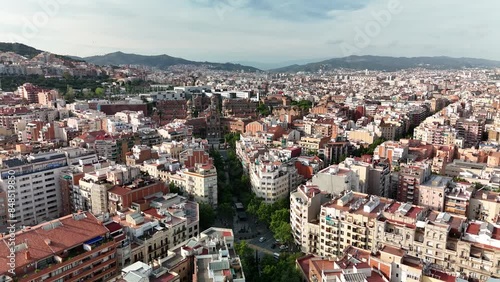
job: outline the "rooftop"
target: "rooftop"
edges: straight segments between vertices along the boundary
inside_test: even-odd
[[[18,268],[38,261],[42,259],[61,254],[64,250],[69,250],[88,241],[107,234],[108,230],[90,212],[82,212],[62,217],[55,220],[25,229],[16,233],[16,242],[25,242],[16,246],[16,265]],[[8,258],[3,255],[0,259],[0,273],[4,273],[8,271]],[[9,254],[8,241],[9,237],[4,237],[0,239],[4,242],[0,246],[0,253],[5,254]],[[24,255],[29,251],[29,256]]]

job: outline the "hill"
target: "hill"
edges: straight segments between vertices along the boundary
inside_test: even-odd
[[[198,62],[165,55],[148,56],[135,54],[129,54],[121,52],[112,53],[100,56],[94,56],[83,58],[82,59],[90,63],[98,65],[140,65],[158,68],[164,70],[172,66],[179,65],[185,65],[206,66],[215,70],[238,71],[242,70],[250,72],[260,71],[259,69],[252,67],[239,64],[227,63]]]
[[[42,51],[34,48],[20,43],[8,43],[0,42],[0,52],[12,52],[30,59],[38,55],[44,51]]]
[[[272,72],[316,72],[320,70],[330,70],[342,68],[350,69],[363,70],[396,71],[404,69],[418,68],[435,69],[452,69],[475,68],[493,68],[500,67],[500,61],[495,61],[482,59],[468,58],[434,57],[398,57],[376,56],[348,56],[350,57],[335,58],[319,62],[302,65],[293,65],[272,70]]]
[[[10,43],[0,42],[0,52],[12,52],[25,57],[29,59],[32,59],[38,56],[43,53],[45,53],[45,51],[39,50],[30,46],[20,43]],[[54,54],[54,57],[69,62],[82,62],[82,60],[76,57],[65,56],[63,55]]]

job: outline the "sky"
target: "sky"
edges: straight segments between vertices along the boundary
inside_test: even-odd
[[[147,55],[165,54],[192,60],[220,62],[252,62],[271,63],[315,60],[353,55],[415,56],[437,56],[470,57],[500,60],[500,38],[498,30],[500,26],[500,0],[478,0],[474,1],[458,0],[149,0],[145,1],[103,0],[0,0],[0,42],[19,42],[44,50],[59,54],[81,56],[100,55],[117,51]]]

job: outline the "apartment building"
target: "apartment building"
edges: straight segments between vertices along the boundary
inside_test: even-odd
[[[337,259],[326,258],[317,256],[309,255],[296,259],[296,265],[304,280],[309,282],[318,281],[332,281],[334,282],[355,281],[386,282],[390,281],[383,275],[383,273],[370,265],[370,253],[366,253],[359,249],[353,248],[349,248],[342,256]]]
[[[168,188],[164,182],[151,179],[148,177],[141,177],[135,179],[130,182],[125,182],[125,185],[119,184],[114,186],[110,189],[107,190],[107,195],[103,198],[107,200],[107,205],[109,213],[114,214],[118,213],[119,211],[133,207],[136,202],[144,198],[152,197],[153,195],[168,193]]]
[[[424,274],[429,272],[436,273],[433,269],[427,268],[421,264],[419,259],[405,254],[403,250],[387,246],[375,253],[365,250],[357,248],[351,246],[346,249],[340,258],[336,260],[331,258],[327,258],[311,255],[307,255],[297,259],[296,264],[304,279],[309,282],[316,281],[392,281],[400,282],[404,281],[419,282],[423,278]],[[356,274],[356,276],[344,276],[344,274]],[[456,281],[454,280],[442,280],[445,281]]]
[[[234,234],[231,229],[209,228],[200,234],[200,240],[206,247],[204,252],[202,248],[185,248],[185,251],[194,255],[194,272],[192,276],[192,281],[197,282],[213,282],[222,281],[245,282],[245,275],[242,266],[241,261],[235,252],[234,247]]]
[[[299,145],[305,153],[316,153],[327,144],[330,140],[330,136],[327,136],[318,135],[309,137],[305,136],[300,138]]]
[[[179,186],[185,190],[188,194],[193,196],[196,201],[200,201],[211,205],[217,207],[218,202],[217,191],[217,170],[213,164],[207,163],[209,164],[197,164],[196,166],[189,169],[186,169],[180,172],[180,178],[185,181],[174,181],[174,183],[180,184]],[[176,179],[173,176],[172,179]]]
[[[295,244],[300,245],[303,253],[318,253],[319,231],[319,224],[317,216],[320,213],[321,205],[328,200],[327,194],[321,192],[317,186],[311,185],[300,185],[296,190],[290,194],[290,223]]]
[[[399,180],[396,198],[398,201],[418,204],[420,197],[419,189],[421,184],[428,180],[431,175],[430,170],[429,164],[425,163],[418,163],[416,164],[404,164],[400,166],[400,170],[398,176]]]
[[[181,278],[179,274],[174,272],[168,272],[166,268],[160,266],[153,269],[153,266],[144,263],[140,261],[133,264],[123,268],[121,271],[121,274],[119,278],[115,278],[122,282],[145,281],[156,281],[181,282]]]
[[[360,129],[358,130],[352,130],[347,132],[347,139],[352,142],[362,142],[367,144],[371,144],[379,137],[375,132],[364,129]]]
[[[26,107],[0,107],[0,126],[4,127],[8,129],[14,129],[16,128],[15,124],[19,121],[29,122],[35,119],[35,117],[31,110]]]
[[[120,158],[118,154],[119,150],[115,140],[111,139],[107,139],[109,140],[96,140],[94,144],[94,147],[98,156],[106,159],[112,161],[116,161]]]
[[[393,281],[419,281],[419,274],[423,275],[423,268],[430,266],[452,274],[468,277],[476,276],[483,282],[486,276],[500,276],[496,249],[499,243],[500,226],[496,222],[470,221],[464,216],[447,212],[435,211],[425,207],[350,191],[332,199],[324,198],[316,186],[302,186],[291,195],[291,224],[295,242],[301,245],[304,252],[327,258],[341,257],[345,250],[352,247],[370,252],[378,262],[373,265]],[[319,202],[322,202],[318,216],[314,216]],[[420,272],[411,267],[416,264],[421,264]],[[474,274],[474,268],[480,268]],[[383,263],[385,270],[381,267]]]
[[[134,145],[136,146],[132,147],[131,152],[126,155],[126,162],[127,166],[137,166],[143,164],[144,162],[154,158],[157,160],[158,156],[157,152],[151,151],[153,150],[149,147],[145,145]]]
[[[329,257],[339,256],[347,246],[352,246],[370,251],[375,243],[374,238],[374,231],[375,225],[378,215],[389,202],[387,199],[349,191],[321,207],[320,218],[320,242],[319,255]]]
[[[456,252],[454,256],[450,256],[451,269],[460,273],[465,277],[469,277],[481,281],[485,281],[489,278],[498,280],[500,277],[500,266],[498,263],[500,260],[500,225],[478,221],[472,221],[468,223],[462,238],[458,243],[456,247]]]
[[[73,210],[87,210],[96,215],[107,214],[110,210],[108,199],[108,191],[113,188],[114,185],[121,185],[125,183],[130,183],[140,175],[140,170],[137,168],[122,166],[113,166],[100,168],[87,172],[82,176],[78,177],[78,185],[73,185],[70,192],[73,204]]]
[[[495,192],[491,191],[480,190],[472,193],[471,198],[470,196],[469,206],[467,210],[467,217],[470,219],[474,219],[488,222],[493,223],[497,223],[500,218],[500,193]]]
[[[342,168],[338,165],[332,165],[320,171],[315,175],[313,177],[311,181],[312,184],[318,186],[321,191],[328,193],[337,195],[345,191],[359,191],[359,179],[356,173],[349,169]]]
[[[193,128],[192,126],[188,126],[182,123],[174,123],[176,122],[165,125],[163,128],[158,129],[158,133],[163,139],[167,140],[176,141],[180,141],[186,139],[191,139],[192,137]]]
[[[449,213],[458,215],[465,216],[469,218],[473,218],[475,217],[468,217],[469,203],[470,203],[473,190],[472,184],[466,183],[455,183],[455,186],[448,190],[445,196],[444,207],[444,211]]]
[[[22,282],[33,281],[37,282],[48,281],[92,281],[101,282],[108,281],[117,274],[116,249],[116,243],[109,235],[109,230],[89,212],[79,212],[19,231],[15,235],[16,240],[15,253],[15,268],[16,278],[11,277],[9,263],[7,256],[10,252],[8,243],[10,236],[1,238],[0,253],[5,254],[0,259],[0,281],[18,281]]]
[[[451,185],[452,179],[451,177],[448,177],[436,175],[431,175],[430,178],[419,186],[419,196],[417,204],[420,206],[427,207],[433,210],[440,211],[444,211],[444,204],[447,193]]]
[[[15,194],[15,218],[8,218],[11,220],[17,220],[18,224],[23,225],[35,225],[46,220],[50,220],[64,215],[62,213],[63,199],[59,182],[59,177],[62,171],[68,167],[67,159],[65,154],[57,152],[50,152],[31,155],[25,157],[13,158],[1,160],[0,167],[1,178],[0,181],[0,189],[5,192],[5,197],[12,190]],[[4,222],[0,222],[0,226],[4,227],[8,223]],[[9,176],[15,176],[14,180],[9,180]]]
[[[297,171],[293,162],[289,162],[273,161],[269,159],[269,155],[260,155],[255,162],[250,164],[249,172],[251,185],[253,193],[258,197],[262,198],[267,203],[273,203],[278,200],[289,196],[290,191],[299,185],[301,178]]]
[[[326,144],[325,145],[325,146],[318,151],[318,155],[323,155],[326,164],[337,163],[339,163],[343,157],[348,156],[349,152],[350,144],[349,142],[330,142]]]
[[[390,141],[386,141],[380,145],[375,148],[373,156],[373,160],[379,160],[388,159],[391,166],[396,165],[401,161],[405,160],[408,156],[409,148],[408,144],[403,143],[399,142]]]
[[[149,264],[167,258],[169,254],[169,249],[174,248],[190,238],[199,236],[200,232],[199,227],[199,213],[198,204],[176,194],[162,194],[160,193],[156,196],[151,195],[150,199],[141,199],[134,202],[132,209],[128,209],[117,212],[117,215],[112,218],[112,222],[119,224],[123,229],[123,233],[126,234],[130,244],[126,245],[123,250],[120,250],[121,255],[121,259],[125,265],[141,261]],[[120,229],[116,224],[114,229]]]
[[[470,119],[461,119],[457,120],[456,127],[458,132],[458,136],[464,139],[464,143],[465,147],[469,147],[476,146],[482,139],[482,135],[484,131],[485,121],[483,120],[479,120],[472,118]]]
[[[390,175],[391,177],[390,169],[388,164],[383,162],[373,162],[370,167],[369,175],[366,189],[366,193],[373,195],[384,197],[389,197],[390,191]]]
[[[368,187],[371,168],[371,164],[369,163],[354,159],[355,158],[346,158],[344,161],[339,164],[339,168],[344,168],[350,170],[356,174],[356,178],[360,181],[359,182],[358,192],[367,193]]]
[[[410,255],[420,258],[423,262],[433,264],[452,272],[461,272],[460,268],[456,264],[456,260],[459,248],[464,243],[462,234],[465,231],[467,219],[463,216],[453,215],[445,212],[431,211],[425,208],[408,204],[394,202],[383,213],[381,218],[376,223],[376,233],[375,238],[379,243],[403,249]]]
[[[452,162],[455,157],[456,147],[453,145],[449,146],[434,146],[435,152],[432,162],[432,172],[438,174],[444,174],[447,165]]]
[[[452,127],[447,125],[431,124],[424,123],[415,128],[413,137],[417,140],[420,140],[427,143],[437,145],[460,145],[463,138],[456,129]],[[460,148],[463,146],[459,146]]]

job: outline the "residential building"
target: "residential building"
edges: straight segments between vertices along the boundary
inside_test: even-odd
[[[192,277],[192,281],[197,282],[211,282],[222,281],[245,282],[245,277],[240,260],[234,250],[234,235],[232,230],[228,229],[211,228],[204,231],[200,236],[200,241],[206,241],[207,251],[195,255],[194,262],[194,272]],[[186,249],[187,252],[191,251],[190,249]]]
[[[415,164],[405,164],[401,165],[399,173],[399,181],[396,198],[398,201],[418,204],[420,198],[419,189],[420,185],[429,179],[430,175],[430,168],[429,164],[425,163],[419,163]]]
[[[378,215],[390,201],[384,198],[348,191],[339,197],[321,207],[320,218],[320,242],[319,255],[329,257],[339,256],[348,245],[367,250],[371,250],[376,242],[373,238],[375,225]]]
[[[293,162],[287,162],[273,161],[269,159],[269,156],[262,155],[253,163],[251,163],[249,171],[251,187],[256,196],[262,198],[267,203],[273,203],[280,199],[288,197],[291,190],[298,186],[301,180]]]
[[[38,282],[47,281],[92,281],[101,282],[108,281],[117,274],[116,242],[109,235],[109,230],[96,218],[90,212],[79,212],[15,232],[16,244],[15,249],[15,265],[16,281],[34,281]],[[11,277],[8,254],[10,253],[8,240],[11,236],[7,236],[0,239],[4,242],[0,246],[0,253],[7,254],[0,258],[0,280],[9,281],[6,277]]]
[[[315,175],[313,177],[311,181],[312,184],[318,186],[319,189],[324,192],[336,195],[338,195],[346,191],[359,191],[359,179],[356,173],[349,169],[342,168],[338,165],[332,165],[320,171]]]
[[[448,177],[436,175],[432,175],[425,183],[420,184],[419,188],[419,192],[418,205],[420,206],[427,207],[433,210],[440,211],[444,211],[444,205],[445,199],[447,192],[450,187],[452,179],[451,177]]]
[[[122,261],[126,264],[140,261],[150,264],[157,261],[166,259],[169,255],[169,250],[181,244],[190,238],[196,237],[200,235],[199,224],[199,211],[198,204],[176,194],[166,194],[158,193],[158,194],[139,199],[132,204],[132,209],[127,209],[117,212],[117,215],[112,218],[112,221],[122,226],[123,230],[130,242],[123,251]]]
[[[64,216],[62,207],[63,205],[63,196],[59,181],[59,177],[62,171],[68,167],[67,159],[65,154],[57,152],[51,152],[1,160],[0,172],[1,174],[0,189],[6,192],[6,194],[15,193],[15,218],[8,218],[11,220],[15,220],[21,225],[35,225],[45,221]],[[7,222],[0,222],[0,226],[5,226]],[[9,177],[14,177],[15,181],[11,181]]]
[[[319,223],[316,216],[320,213],[321,205],[328,200],[327,194],[321,192],[317,186],[311,185],[300,185],[296,190],[290,194],[290,224],[294,240],[297,245],[301,246],[301,250],[305,253],[319,253],[319,244]]]

